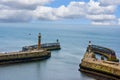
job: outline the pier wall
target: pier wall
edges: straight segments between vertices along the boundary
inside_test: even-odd
[[[92,56],[95,54],[92,52],[91,53],[87,52],[86,52],[83,59],[82,60],[81,64],[79,65],[80,67],[80,71],[89,72],[94,74],[98,74],[103,76],[107,76],[111,77],[112,75],[112,80],[120,80],[120,64],[117,62],[108,61],[102,60],[98,60]]]
[[[110,61],[119,62],[119,60],[117,58],[114,50],[104,47],[96,45],[91,45],[87,47],[87,52],[89,50],[97,54],[99,54],[105,56],[109,62]]]
[[[33,50],[33,51],[19,52],[15,52],[3,54],[0,54],[0,65],[3,64],[17,63],[22,62],[28,62],[33,61],[46,59],[50,57],[51,56],[51,52],[43,50]]]
[[[119,77],[120,79],[120,70],[116,68],[113,67],[100,64],[98,64],[90,62],[83,61],[80,65],[81,69],[82,67],[91,69],[96,71],[101,72],[104,74],[104,73],[107,74]]]
[[[49,51],[56,50],[60,50],[61,49],[60,44],[61,43],[44,43],[46,44],[41,44],[41,48],[46,50]],[[26,46],[22,47],[22,51],[25,51],[37,49],[37,45],[29,45],[31,46]]]

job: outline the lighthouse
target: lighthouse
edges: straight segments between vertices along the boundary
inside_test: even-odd
[[[91,52],[91,48],[92,44],[90,40],[88,46],[88,52]]]
[[[39,33],[38,36],[38,49],[42,48],[41,47],[41,33]]]

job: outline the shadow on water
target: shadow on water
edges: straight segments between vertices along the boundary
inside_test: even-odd
[[[84,72],[80,72],[82,73],[82,76],[87,76],[91,78],[95,78],[92,80],[113,80],[113,79],[105,77],[99,75],[88,73]]]
[[[46,63],[48,59],[47,60],[43,60],[33,61],[24,62],[12,63],[8,64],[0,65],[0,68],[4,67],[2,68],[7,67],[20,66],[24,65],[22,66],[27,65],[36,64],[40,64],[44,63],[45,64]]]
[[[44,69],[43,69],[46,65],[47,64],[47,60],[45,60],[41,62],[39,60],[36,64],[36,69],[35,67],[36,71],[35,70],[36,73],[35,74],[37,79],[35,80],[39,80],[43,78],[41,77],[45,76],[41,74],[44,73]]]
[[[104,60],[107,60],[107,57],[104,56],[96,53],[95,55],[98,60],[101,60],[101,56],[102,58],[103,56]]]

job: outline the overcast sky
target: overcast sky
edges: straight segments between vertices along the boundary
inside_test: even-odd
[[[74,21],[74,23],[89,24],[106,25],[120,25],[120,0],[0,0],[0,22],[3,23],[10,22],[8,23],[19,22],[37,22],[44,21],[55,22],[59,21],[64,22],[68,22],[70,23]]]

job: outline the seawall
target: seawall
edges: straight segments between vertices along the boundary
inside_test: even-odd
[[[42,50],[36,50],[21,52],[14,52],[8,53],[0,54],[0,65],[5,64],[17,63],[24,62],[28,62],[32,61],[43,60],[49,58],[51,56],[51,52],[44,50],[40,49]]]
[[[118,62],[106,61],[102,60],[98,60],[92,56],[95,54],[92,52],[88,53],[90,52],[86,52],[83,59],[82,60],[80,66],[79,64],[80,68],[80,71],[89,72],[87,73],[97,74],[104,77],[108,77],[112,79],[113,80],[120,80],[120,64]]]

